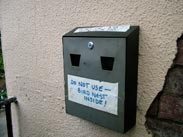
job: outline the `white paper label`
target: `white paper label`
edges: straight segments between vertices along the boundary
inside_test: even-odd
[[[74,33],[87,32],[101,31],[112,32],[126,32],[130,29],[130,25],[121,25],[119,26],[108,26],[94,27],[83,28],[79,28],[74,31]]]
[[[99,110],[107,112],[113,114],[117,115],[118,113],[118,83],[112,83],[101,81],[80,77],[71,75],[68,75],[68,98],[69,100],[86,106]]]

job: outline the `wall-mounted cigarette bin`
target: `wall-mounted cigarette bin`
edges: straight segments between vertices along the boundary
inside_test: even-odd
[[[136,121],[136,109],[137,87],[137,79],[138,57],[138,48],[139,26],[111,26],[109,27],[100,27],[76,28],[63,36],[64,64],[65,93],[66,113],[76,116],[100,125],[110,129],[124,133],[134,126]]]

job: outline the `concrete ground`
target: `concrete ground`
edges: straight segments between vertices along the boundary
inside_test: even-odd
[[[0,137],[8,137],[7,134],[6,122],[6,118],[5,111],[0,109]]]

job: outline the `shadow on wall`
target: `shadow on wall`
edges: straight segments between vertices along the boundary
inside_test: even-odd
[[[154,137],[182,137],[183,135],[183,33],[181,37],[177,39],[177,53],[172,65],[167,74],[166,77],[163,89],[158,94],[150,106],[146,114],[146,122],[145,124]]]

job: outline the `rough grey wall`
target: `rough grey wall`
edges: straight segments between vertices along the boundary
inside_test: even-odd
[[[14,129],[16,136],[27,137],[94,137],[114,137],[133,137],[148,136],[144,126],[145,119],[144,116],[149,105],[157,93],[162,87],[164,81],[164,77],[174,57],[176,40],[183,30],[183,1],[181,0],[117,0],[70,0],[66,1],[54,0],[51,1],[47,0],[1,0],[2,22],[2,34],[3,50],[6,73],[7,87],[9,96],[17,96],[19,102],[18,106],[13,106],[13,117],[15,126]],[[138,82],[137,123],[136,127],[124,135],[112,131],[83,120],[79,118],[65,114],[63,70],[62,47],[61,37],[64,33],[77,26],[106,25],[117,25],[119,24],[131,24],[140,26],[140,42],[139,69]]]

